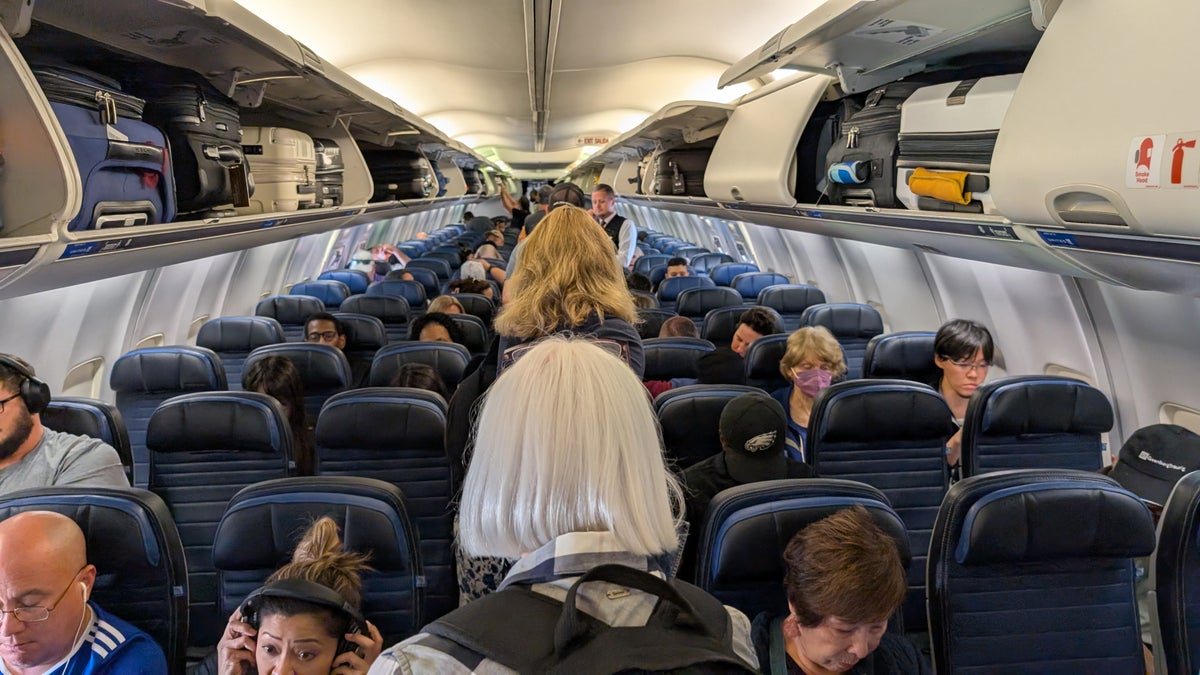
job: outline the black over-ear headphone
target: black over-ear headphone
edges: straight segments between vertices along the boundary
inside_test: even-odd
[[[365,620],[360,612],[336,591],[320,584],[301,579],[288,579],[269,583],[259,588],[246,597],[239,609],[243,621],[257,630],[260,625],[260,612],[263,598],[273,598],[297,600],[317,605],[347,616],[351,620],[346,633],[359,633],[367,635]],[[339,635],[337,654],[358,650],[359,646]]]
[[[12,357],[0,354],[0,365],[8,368],[14,371],[24,379],[18,390],[19,395],[23,400],[30,414],[37,414],[44,410],[51,401],[51,393],[48,385],[34,376],[30,370]]]

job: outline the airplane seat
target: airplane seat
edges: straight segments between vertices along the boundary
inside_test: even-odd
[[[419,257],[424,254],[425,249],[422,247],[415,246],[408,242],[397,245],[397,249],[411,260]]]
[[[876,525],[895,540],[905,567],[910,566],[911,556],[903,522],[889,504],[885,495],[871,486],[853,481],[819,478],[764,481],[738,486],[719,492],[710,503],[699,531],[696,584],[726,604],[737,608],[750,618],[766,611],[778,617],[789,614],[783,582],[785,572],[783,553],[793,536],[805,527],[841,510],[860,504],[870,513]]]
[[[1157,547],[1151,563],[1152,606],[1157,606],[1157,621],[1161,637],[1160,650],[1166,673],[1191,673],[1200,670],[1200,594],[1196,593],[1195,581],[1200,575],[1200,472],[1191,472],[1179,479],[1164,506],[1160,520]]]
[[[147,633],[162,648],[170,672],[184,673],[188,635],[188,582],[184,551],[179,532],[165,503],[154,493],[141,489],[61,486],[17,491],[0,498],[0,520],[28,511],[52,511],[71,517],[83,531],[87,550],[87,561],[98,569],[91,597],[101,607]]]
[[[823,291],[813,286],[788,284],[767,287],[761,290],[754,303],[774,309],[784,318],[784,330],[789,333],[794,331],[800,327],[802,314],[808,307],[827,302]]]
[[[288,295],[315,297],[321,301],[325,310],[334,311],[339,308],[342,302],[350,296],[350,291],[348,286],[340,281],[310,281],[296,284],[291,287]]]
[[[440,283],[443,283],[449,280],[453,273],[450,263],[445,259],[433,257],[421,257],[409,261],[404,268],[409,271],[416,269],[423,269],[433,271]]]
[[[344,550],[369,555],[370,571],[362,576],[363,615],[380,630],[386,644],[391,644],[415,634],[424,624],[422,576],[424,572],[416,532],[404,494],[393,484],[370,478],[315,476],[270,480],[245,487],[232,496],[217,522],[211,548],[216,574],[220,613],[227,617],[255,589],[293,555],[294,548],[311,523],[323,516],[331,517],[338,526]],[[220,634],[210,636],[215,643]]]
[[[407,326],[410,309],[406,300],[401,297],[381,295],[376,296],[366,295],[353,296],[343,303],[341,311],[348,313],[372,316],[380,320],[384,328],[388,343],[407,339],[408,330]]]
[[[903,380],[858,380],[835,383],[816,399],[810,419],[805,458],[820,477],[854,480],[874,486],[885,494],[905,525],[914,557],[907,571],[909,593],[903,608],[906,630],[923,631],[926,625],[924,568],[933,524],[948,486],[948,472],[944,450],[946,442],[958,429],[943,398],[927,386]]]
[[[935,521],[927,568],[928,614],[933,666],[937,673],[1145,673],[1135,591],[1134,558],[1149,555],[1155,548],[1155,531],[1149,509],[1135,496],[1104,475],[1070,470],[1041,469],[1006,471],[964,479],[950,488]]]
[[[371,277],[367,273],[357,270],[329,270],[322,273],[318,276],[317,280],[322,281],[327,280],[338,281],[346,285],[352,295],[364,294],[371,281]]]
[[[717,265],[735,262],[733,257],[727,254],[719,253],[705,253],[694,256],[690,259],[690,267],[696,272],[702,274],[707,274]]]
[[[694,257],[705,254],[712,253],[709,249],[702,247],[692,245],[689,243],[683,246],[675,248],[672,252],[671,255],[675,257],[681,257],[690,260]]]
[[[465,346],[472,356],[486,354],[490,343],[488,328],[480,318],[471,314],[448,314],[447,316],[456,324],[462,334]],[[416,340],[418,336],[410,335],[410,340]]]
[[[659,301],[656,295],[648,291],[630,290],[630,294],[636,298],[642,298],[650,306],[647,308],[656,309],[660,307]]]
[[[640,243],[636,245],[638,250],[643,256],[650,255],[661,255],[661,251],[658,249],[647,245],[643,243]]]
[[[718,385],[696,384],[673,388],[660,394],[653,402],[661,426],[665,455],[677,469],[683,469],[724,450],[719,435],[719,420],[725,405],[731,400],[746,393],[758,391],[754,388],[740,385]]]
[[[482,294],[466,293],[459,293],[454,296],[463,306],[466,313],[480,319],[486,328],[491,329],[492,323],[496,309],[496,305],[492,299]]]
[[[731,280],[730,285],[737,292],[744,301],[753,303],[764,289],[776,286],[789,285],[790,281],[787,277],[781,274],[755,271],[739,274]]]
[[[671,310],[652,308],[638,310],[638,316],[640,321],[637,326],[640,335],[643,340],[649,339],[658,338],[661,331],[662,324],[672,317],[677,316],[675,312]]]
[[[897,379],[909,380],[932,386],[939,380],[940,372],[935,363],[934,339],[937,333],[924,331],[908,331],[894,333],[882,334],[871,339],[867,345],[863,362],[863,377],[868,378]]]
[[[114,405],[101,400],[81,397],[60,397],[52,398],[40,415],[41,423],[47,428],[55,431],[94,438],[102,441],[115,449],[122,463],[127,478],[133,485],[133,457],[129,436],[119,409]]]
[[[265,316],[231,316],[212,319],[206,322],[201,326],[196,339],[197,346],[211,350],[220,357],[230,389],[237,390],[241,388],[241,377],[245,362],[250,352],[259,347],[274,344],[285,343],[287,339],[282,325],[276,319]]]
[[[668,239],[662,240],[660,248],[663,252],[663,254],[668,255],[671,257],[686,257],[684,256],[677,256],[676,252],[683,249],[691,247],[691,244],[675,238],[668,237]]]
[[[444,445],[447,404],[437,393],[414,388],[370,388],[343,393],[330,399],[323,408],[316,425],[315,471],[317,476],[359,476],[379,479],[394,485],[406,495],[409,512],[416,527],[427,584],[425,588],[425,618],[431,621],[458,606],[458,589],[454,564],[453,541],[454,499],[457,489]]]
[[[647,274],[652,288],[657,289],[666,277],[667,267],[665,263],[661,263],[652,267]]]
[[[443,247],[438,247],[422,256],[421,260],[440,259],[448,263],[452,270],[457,270],[461,265],[461,258],[457,247],[452,247],[454,250],[447,250]],[[437,250],[440,248],[444,250]]]
[[[742,307],[741,296],[733,289],[716,287],[692,288],[680,292],[676,299],[675,308],[676,313],[691,319],[702,329],[707,315],[713,310],[733,306]]]
[[[332,346],[314,343],[290,343],[261,347],[251,352],[246,361],[246,369],[250,368],[255,362],[269,356],[281,356],[290,360],[297,369],[303,386],[306,416],[310,420],[315,419],[321,407],[329,397],[352,386],[354,381],[349,360],[343,352]]]
[[[726,262],[715,266],[710,269],[708,273],[710,278],[719,286],[724,287],[731,287],[733,279],[742,274],[758,272],[760,271],[757,265],[750,263]]]
[[[397,297],[405,300],[410,308],[410,312],[424,312],[426,305],[427,289],[421,282],[413,281],[382,280],[374,283],[368,288],[365,297],[380,296],[388,296]]]
[[[275,399],[267,395],[244,391],[185,394],[162,403],[150,419],[146,441],[151,451],[149,488],[166,502],[179,529],[186,556],[190,592],[189,613],[190,630],[189,645],[197,648],[212,645],[218,641],[229,615],[218,611],[216,578],[212,560],[212,547],[217,524],[230,498],[244,487],[265,480],[289,476],[294,465],[294,442],[284,409]]]
[[[659,285],[657,294],[661,304],[666,307],[669,302],[672,308],[679,295],[685,290],[701,288],[715,288],[715,283],[707,276],[689,276],[687,277],[677,277],[669,279],[664,278]]]
[[[346,342],[343,351],[350,365],[352,387],[365,387],[371,364],[377,351],[388,343],[386,328],[380,319],[367,315],[344,312],[338,312],[333,314],[341,324],[346,337]]]
[[[316,313],[326,311],[323,302],[315,297],[303,295],[282,295],[265,298],[256,304],[255,315],[273,318],[281,324],[287,342],[303,342],[305,338],[305,326],[309,316]]]
[[[786,351],[787,333],[767,335],[757,339],[750,345],[745,354],[747,385],[756,387],[770,393],[792,384],[780,373],[780,362]]]
[[[197,347],[172,346],[140,349],[123,354],[113,365],[109,383],[115,394],[115,403],[125,422],[134,461],[133,487],[147,487],[150,457],[146,444],[147,427],[154,411],[163,402],[175,396],[190,392],[227,390],[227,381],[218,356],[210,350]]]
[[[1004,469],[1027,468],[1051,468],[1099,471],[1102,463],[1102,444],[1100,435],[1111,430],[1114,420],[1112,407],[1103,392],[1078,380],[1062,377],[1033,375],[1009,377],[980,385],[970,399],[963,426],[962,445],[963,476],[972,476]]]
[[[742,315],[747,311],[748,307],[739,303],[737,306],[728,306],[714,309],[707,313],[702,323],[701,336],[715,344],[724,346],[730,344],[740,322]],[[775,315],[779,325],[783,324],[782,318],[773,310],[766,308],[765,309]]]
[[[695,338],[651,338],[643,341],[645,364],[643,381],[670,380],[674,378],[698,378],[698,361],[701,356],[715,350],[714,345],[706,340]]]
[[[870,339],[883,333],[884,329],[882,318],[878,311],[869,305],[854,303],[829,303],[820,305],[815,305],[805,309],[800,318],[801,326],[823,326],[829,330],[843,349],[847,370],[845,379],[857,379],[862,377],[862,364],[865,354],[866,346]]]
[[[465,346],[454,343],[407,341],[388,345],[377,353],[371,368],[368,383],[370,387],[388,387],[402,365],[409,363],[423,363],[431,366],[436,370],[451,393],[455,390],[462,378],[470,358],[470,353]]]
[[[441,294],[443,285],[449,280],[449,276],[445,279],[441,278],[434,270],[426,267],[416,266],[404,268],[413,276],[414,281],[418,283],[424,288],[426,297],[431,299]]]

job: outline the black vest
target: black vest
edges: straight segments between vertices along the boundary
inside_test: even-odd
[[[619,215],[614,215],[612,219],[603,228],[613,242],[619,253],[620,249],[620,236],[621,228],[626,219]]]

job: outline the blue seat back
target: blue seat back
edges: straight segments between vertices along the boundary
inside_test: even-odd
[[[639,334],[643,340],[649,339],[658,338],[661,330],[662,324],[672,317],[678,315],[672,310],[652,308],[654,309],[638,309],[638,316],[641,322],[638,325]]]
[[[450,266],[452,270],[457,270],[461,265],[461,258],[456,247],[452,247],[454,251],[446,250],[435,250],[426,254],[421,259],[425,260],[432,259],[440,259],[446,261]]]
[[[728,288],[706,287],[704,288],[691,288],[680,292],[676,299],[675,310],[679,315],[691,318],[699,323],[703,322],[705,316],[711,311],[718,308],[734,306],[742,307],[742,299],[737,292]]]
[[[1111,430],[1113,423],[1112,407],[1104,393],[1080,381],[1069,378],[1037,375],[1012,377],[985,383],[978,388],[969,401],[963,427],[962,448],[963,475],[971,476],[1004,469],[1027,468],[1057,468],[1099,471],[1102,460],[1101,434]]]
[[[647,291],[633,290],[629,290],[630,294],[635,298],[636,303],[640,297],[641,301],[647,304],[649,308],[659,308],[660,306],[658,298],[652,293]]]
[[[690,260],[690,265],[695,272],[703,274],[708,274],[710,270],[718,265],[730,263],[735,261],[729,254],[719,253],[704,253],[693,256]]]
[[[647,275],[651,283],[652,288],[657,289],[665,278],[668,269],[665,263],[661,263],[651,267]]]
[[[1192,673],[1200,668],[1200,563],[1200,472],[1192,472],[1179,479],[1164,506],[1160,522],[1157,547],[1151,565],[1155,603],[1161,636],[1161,650],[1167,673]]]
[[[453,343],[408,341],[389,345],[378,352],[372,366],[368,382],[371,387],[389,386],[400,367],[407,363],[421,363],[434,367],[451,393],[461,380],[470,358],[470,353],[465,346]]]
[[[789,285],[790,280],[782,274],[755,271],[741,274],[733,278],[730,284],[733,289],[737,291],[744,300],[752,302],[756,300],[761,292],[765,289],[774,286]]]
[[[801,285],[778,285],[765,287],[760,291],[755,303],[774,309],[784,318],[784,331],[792,332],[801,326],[800,320],[803,313],[808,307],[826,302],[825,294],[820,289],[813,286]]]
[[[494,317],[496,306],[493,300],[484,295],[469,293],[461,293],[454,296],[463,306],[466,314],[479,318],[489,330],[492,325],[492,321]]]
[[[694,257],[704,254],[711,253],[707,248],[689,245],[675,248],[671,253],[673,256],[680,257],[690,260]]]
[[[847,368],[846,379],[854,379],[862,377],[862,363],[865,355],[867,343],[874,337],[883,333],[884,328],[882,318],[878,311],[869,305],[854,303],[829,303],[810,307],[803,312],[801,319],[801,326],[825,326],[843,348]]]
[[[481,355],[487,352],[489,345],[489,332],[487,327],[479,317],[469,314],[448,314],[447,316],[456,324],[463,336],[464,345],[472,355]],[[410,336],[411,339],[415,339],[419,336]]]
[[[754,341],[747,350],[745,354],[745,361],[747,384],[764,390],[769,393],[786,386],[790,386],[789,380],[784,377],[780,371],[779,366],[781,360],[786,351],[787,334],[776,334],[761,337]]]
[[[426,615],[430,620],[458,607],[458,593],[452,545],[454,510],[451,505],[456,489],[444,444],[447,404],[437,393],[409,388],[367,388],[341,394],[331,399],[322,410],[316,429],[316,475],[362,476],[383,480],[396,486],[406,495],[409,512],[417,529],[427,583],[425,591]]]
[[[47,428],[55,431],[94,438],[102,441],[115,449],[120,458],[127,478],[132,486],[133,472],[133,457],[129,436],[119,409],[114,405],[97,399],[59,396],[53,398],[40,414],[41,423]]]
[[[229,499],[241,488],[260,481],[289,476],[293,459],[293,439],[281,404],[267,395],[244,391],[186,394],[162,403],[151,418],[146,439],[151,451],[149,488],[165,501],[177,523],[186,555],[189,584],[190,646],[211,646],[219,640],[229,615],[218,610],[216,573],[211,560],[215,529]]]
[[[929,626],[934,669],[939,673],[1145,673],[1135,592],[1134,557],[1149,555],[1155,546],[1154,526],[1148,509],[1139,499],[1103,475],[1067,470],[1005,471],[964,479],[950,489],[935,522],[927,572]]]
[[[305,338],[305,325],[309,316],[316,313],[326,311],[323,302],[315,297],[303,295],[282,295],[265,298],[257,303],[254,315],[274,318],[282,327],[286,340],[292,342],[303,342]]]
[[[227,390],[227,381],[218,357],[209,349],[178,346],[138,349],[125,354],[114,363],[110,376],[110,386],[115,393],[115,401],[126,425],[134,463],[134,487],[146,487],[148,480],[149,456],[146,444],[147,426],[154,411],[164,400],[189,392]]]
[[[701,356],[714,350],[714,344],[698,338],[675,338],[652,338],[643,341],[645,364],[643,380],[669,380],[675,378],[696,378],[698,374],[698,361]]]
[[[634,263],[634,272],[640,274],[648,276],[651,269],[657,266],[666,264],[673,256],[662,254],[653,254],[643,256]]]
[[[434,298],[441,294],[442,285],[446,281],[439,277],[434,270],[418,266],[410,269],[406,268],[412,275],[415,281],[423,286],[427,298]]]
[[[370,283],[371,279],[369,275],[364,272],[357,270],[330,270],[319,274],[318,280],[338,281],[346,285],[351,295],[357,295],[365,292]]]
[[[904,606],[905,630],[923,631],[926,623],[924,577],[926,554],[936,514],[948,487],[948,474],[944,451],[945,443],[957,430],[948,406],[942,397],[927,386],[900,380],[859,380],[833,384],[815,400],[808,427],[806,458],[820,477],[855,480],[874,486],[885,494],[906,525],[914,562],[908,569],[909,594]]]
[[[412,311],[423,312],[426,306],[427,290],[422,283],[415,281],[402,281],[384,280],[372,284],[366,292],[365,296],[389,296],[401,298],[406,301]]]
[[[83,531],[87,549],[87,561],[98,569],[90,598],[103,608],[147,633],[162,648],[170,672],[184,672],[188,631],[188,582],[184,551],[179,532],[165,503],[154,493],[138,489],[121,489],[89,486],[37,488],[10,493],[0,499],[0,520],[26,511],[52,511],[71,517]]]
[[[448,261],[442,258],[436,257],[423,257],[411,260],[406,264],[405,269],[410,271],[414,269],[423,269],[432,271],[442,283],[448,281],[452,275],[453,271]]]
[[[339,281],[324,280],[304,282],[293,285],[289,291],[289,295],[308,296],[315,297],[321,301],[325,310],[336,310],[346,298],[350,297],[350,291],[347,285]]]
[[[296,544],[313,520],[330,516],[338,526],[345,550],[369,555],[370,572],[363,575],[363,615],[381,631],[386,645],[410,637],[425,623],[422,611],[423,591],[419,580],[423,569],[414,526],[404,496],[396,486],[376,479],[320,476],[271,480],[243,488],[233,496],[220,518],[213,541],[213,561],[218,571],[221,612],[230,615],[248,594],[261,585],[283,562],[290,560]]]
[[[731,286],[734,278],[742,274],[758,272],[759,269],[757,265],[750,263],[727,262],[715,266],[709,269],[708,275],[717,285],[726,287]]]
[[[874,337],[868,342],[863,361],[863,378],[902,379],[909,380],[932,386],[939,378],[940,370],[935,363],[934,339],[937,333],[924,331],[910,331],[884,334]]]
[[[716,286],[711,279],[705,276],[689,276],[687,277],[676,277],[668,279],[663,279],[658,288],[658,297],[661,303],[675,303],[679,294],[686,290],[700,288],[712,288]]]
[[[783,586],[784,572],[783,553],[792,537],[805,527],[843,509],[858,505],[865,507],[880,528],[895,539],[905,566],[911,561],[904,525],[881,492],[870,486],[852,481],[818,478],[765,481],[734,487],[717,494],[709,504],[699,535],[696,584],[725,603],[737,608],[750,617],[766,611],[778,617],[789,614]]]
[[[251,351],[261,346],[282,343],[287,340],[282,326],[276,319],[265,316],[232,316],[213,319],[203,323],[197,335],[196,342],[197,346],[211,350],[219,356],[230,389],[236,390],[241,388],[241,377],[245,361]]]
[[[338,312],[333,314],[341,324],[346,337],[346,342],[342,351],[350,365],[352,387],[365,386],[371,364],[377,351],[389,342],[386,328],[380,319],[367,315],[344,312]]]
[[[247,370],[257,361],[270,356],[283,356],[291,361],[299,373],[304,392],[305,412],[309,420],[315,419],[321,407],[329,397],[352,386],[353,376],[349,361],[343,351],[331,346],[313,343],[270,345],[256,349],[247,357],[246,366]]]
[[[746,393],[758,391],[752,387],[737,385],[717,385],[697,384],[674,388],[659,395],[653,402],[662,431],[665,454],[677,468],[683,469],[724,450],[719,435],[719,420],[726,404],[731,400]]]
[[[382,295],[359,295],[353,296],[343,303],[341,310],[344,312],[372,316],[378,319],[383,323],[388,343],[407,339],[407,325],[410,309],[407,301],[402,297]]]
[[[720,346],[726,346],[730,344],[740,322],[741,317],[749,308],[743,305],[721,307],[710,311],[704,317],[701,328],[701,336]],[[770,308],[763,308],[767,311],[775,315],[777,323],[782,326],[782,318]]]

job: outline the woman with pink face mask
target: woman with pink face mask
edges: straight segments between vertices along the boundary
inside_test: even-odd
[[[816,396],[847,371],[841,346],[825,327],[816,326],[800,328],[788,337],[786,351],[780,362],[780,373],[793,384],[772,393],[772,397],[779,402],[788,413],[788,430],[787,451],[790,457],[801,462],[805,461],[805,446],[809,419]]]

